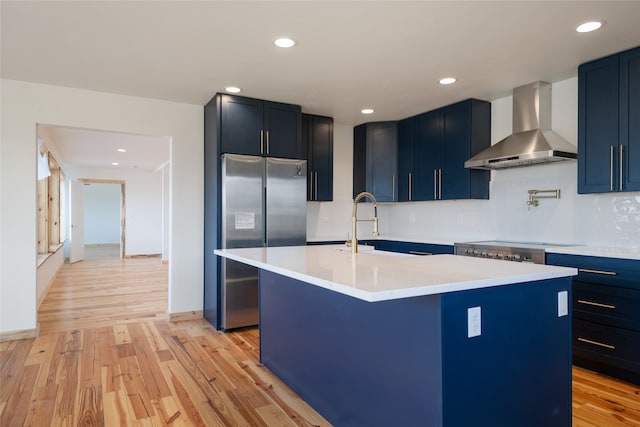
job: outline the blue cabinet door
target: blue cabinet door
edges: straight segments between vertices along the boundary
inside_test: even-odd
[[[471,170],[464,168],[464,162],[473,155],[490,145],[490,103],[471,99],[420,115],[415,118],[413,192],[412,200],[444,200],[478,198],[488,200],[490,172],[486,171]]]
[[[620,127],[619,131],[620,145],[624,148],[621,154],[622,180],[621,191],[640,191],[640,47],[621,54],[619,59],[620,75]]]
[[[469,197],[470,173],[470,169],[464,168],[464,162],[470,158],[470,120],[471,116],[470,111],[470,102],[465,102],[456,104],[444,109],[442,113],[443,131],[442,166],[442,199],[461,199]]]
[[[318,201],[329,201],[333,200],[333,119],[330,117],[312,116],[311,127],[311,145],[310,149],[311,157],[311,168],[313,172],[312,180],[309,184],[314,196],[313,200]]]
[[[489,188],[490,172],[464,168],[464,162],[477,153],[490,146],[490,139],[491,107],[489,102],[471,99],[444,108],[442,112],[443,138],[441,183],[437,184],[442,187],[441,200],[464,199],[489,199]]]
[[[398,201],[402,202],[414,200],[413,195],[415,174],[414,167],[414,118],[408,118],[398,122],[398,180],[397,187]]]
[[[262,127],[263,133],[263,154],[271,157],[290,158],[302,158],[301,127],[301,106],[265,101],[263,109],[264,114]]]
[[[231,153],[251,155],[291,158],[302,158],[301,119],[300,106],[260,100],[256,99],[221,94],[220,131],[221,153]]]
[[[221,95],[220,149],[221,153],[231,153],[253,155],[261,155],[261,135],[263,120],[263,102],[255,99],[249,98],[226,95]]]
[[[362,191],[367,191],[373,194],[379,202],[388,202],[397,201],[397,156],[398,152],[397,141],[397,122],[376,122],[359,125],[354,128],[353,186],[353,193],[354,197]]]
[[[581,65],[578,70],[579,85],[578,90],[578,193],[598,193],[614,191],[618,191],[618,164],[617,159],[619,155],[618,133],[619,101],[619,76],[618,55],[613,55],[602,59]]]
[[[414,162],[415,166],[415,184],[414,188],[415,200],[439,200],[443,189],[438,185],[440,181],[440,177],[442,173],[442,143],[443,139],[442,124],[442,115],[439,109],[437,110],[422,114],[416,117],[415,132],[415,157]]]
[[[380,202],[384,202],[397,201],[396,185],[397,173],[397,122],[384,122],[367,125],[367,191],[371,192]]]

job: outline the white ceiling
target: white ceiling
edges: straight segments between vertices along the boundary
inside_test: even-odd
[[[47,125],[40,125],[39,134],[43,135],[46,144],[55,146],[54,153],[58,153],[63,167],[70,165],[77,165],[89,167],[106,168],[135,169],[147,172],[155,172],[170,160],[170,138],[153,136],[139,135]],[[118,149],[123,149],[127,152],[119,152]],[[119,164],[113,167],[113,161]]]
[[[492,100],[508,95],[513,87],[541,79],[553,83],[576,75],[580,63],[640,45],[640,1],[445,1],[437,2],[415,1],[163,1],[1,1],[1,76],[7,78],[203,105],[227,85],[240,86],[245,96],[299,104],[305,112],[332,116],[339,123],[353,125],[368,121],[395,120],[471,97]],[[575,31],[577,24],[596,18],[605,20],[607,25],[594,33],[580,34]],[[299,45],[287,51],[273,47],[272,40],[282,34],[296,39]],[[459,78],[455,85],[441,86],[436,82],[445,75]],[[360,114],[362,107],[375,108],[375,114],[366,117]]]

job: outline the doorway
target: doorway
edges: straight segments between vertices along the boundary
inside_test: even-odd
[[[87,179],[79,179],[83,186],[84,228],[84,259],[90,260],[99,259],[112,259],[123,258],[126,252],[125,244],[126,240],[125,216],[125,181]]]
[[[104,262],[122,263],[131,258],[147,259],[152,265],[157,262],[163,266],[163,260],[169,256],[165,249],[163,238],[169,231],[169,212],[168,208],[170,176],[170,150],[171,138],[38,124],[37,129],[38,137],[45,141],[48,152],[59,160],[66,177],[64,188],[68,188],[68,198],[62,203],[69,207],[65,223],[69,232],[64,240],[64,251],[71,261],[74,243],[74,232],[79,231],[79,237],[75,241],[83,249],[80,256],[74,256],[76,261],[84,259],[90,262],[70,264],[69,274],[87,274],[95,268],[97,275],[93,277],[97,282],[104,283],[108,289],[119,287],[117,276],[100,274]],[[51,267],[50,272],[38,268],[38,282],[44,282],[41,301],[45,298],[58,272],[65,270],[64,258],[60,256],[60,268]],[[157,271],[163,277],[161,282],[166,291],[160,294],[162,301],[162,312],[166,313],[168,301],[168,269],[165,265]],[[61,316],[54,321],[73,321],[73,315],[53,310]],[[69,304],[82,304],[82,298],[77,302],[72,294],[64,292]],[[103,304],[122,304],[117,299]],[[137,294],[138,288],[130,294]],[[81,310],[87,307],[77,306]]]

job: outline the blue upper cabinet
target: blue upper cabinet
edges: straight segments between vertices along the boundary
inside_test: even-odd
[[[302,128],[303,148],[306,152],[303,157],[307,159],[308,182],[307,195],[307,200],[312,201],[333,201],[333,118],[307,114],[302,114]]]
[[[640,47],[620,54],[620,145],[624,148],[621,154],[622,178],[622,191],[640,191]]]
[[[219,94],[220,102],[220,130],[221,152],[263,156],[290,158],[302,158],[301,121],[301,110],[300,106],[229,95]]]
[[[373,194],[379,202],[388,202],[397,201],[397,158],[398,148],[397,141],[398,137],[397,122],[376,122],[355,126],[354,131],[353,183],[353,193],[354,197],[362,191],[367,191]]]
[[[491,118],[491,106],[489,102],[472,99],[446,107],[442,109],[442,154],[441,167],[442,171],[439,175],[439,193],[440,199],[448,200],[459,199],[489,199],[489,191],[490,171],[477,170],[464,168],[464,162],[479,152],[490,146]]]
[[[404,202],[413,200],[413,190],[412,186],[415,172],[414,167],[414,135],[415,119],[414,117],[398,121],[398,182],[397,187],[398,201]]]
[[[578,70],[578,193],[598,193],[640,190],[640,102],[640,47],[622,53],[613,55],[581,65]]]
[[[398,189],[399,201],[415,201],[469,199],[488,199],[490,171],[464,169],[464,162],[477,153],[490,146],[490,102],[471,99],[400,121],[398,129],[399,146],[398,157]]]

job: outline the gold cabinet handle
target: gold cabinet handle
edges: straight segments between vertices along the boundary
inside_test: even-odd
[[[264,134],[263,130],[260,130],[260,153],[263,154],[264,154]]]
[[[577,338],[577,340],[582,342],[598,346],[610,349],[615,350],[615,346],[595,341],[580,337]]]
[[[599,274],[604,275],[615,276],[618,274],[615,272],[603,271],[599,270],[587,269],[583,269],[579,268],[578,271],[582,273],[588,273]]]
[[[438,199],[441,200],[442,198],[442,169],[438,169],[439,180],[439,186]]]
[[[270,143],[269,132],[267,129],[266,134],[266,154],[270,154]]]
[[[429,255],[433,255],[433,253],[432,253],[417,251],[410,250],[409,253],[409,254],[423,256]]]
[[[319,199],[318,198],[318,173],[316,170],[315,175],[315,200]]]
[[[412,175],[411,171],[408,175],[408,200],[411,201],[412,199]]]
[[[614,309],[617,307],[614,305],[612,305],[595,302],[591,301],[583,300],[579,299],[578,302],[579,303],[581,304],[594,306],[604,308],[610,309]]]
[[[437,169],[434,169],[434,200],[437,200]]]

